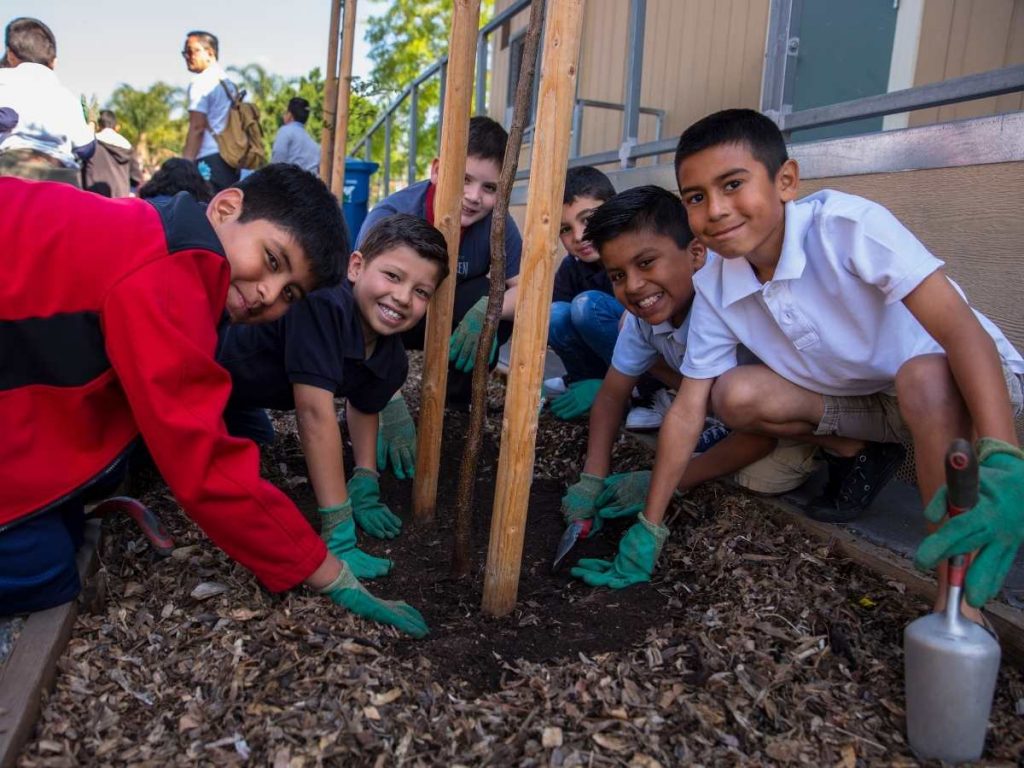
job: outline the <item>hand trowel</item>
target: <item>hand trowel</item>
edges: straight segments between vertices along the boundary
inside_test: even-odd
[[[948,573],[949,586],[945,611],[918,618],[905,628],[904,637],[907,735],[911,749],[919,759],[937,759],[952,763],[976,760],[982,753],[1001,655],[998,641],[990,631],[961,615],[961,602],[966,564],[964,555],[949,558]],[[947,510],[949,518],[973,508],[978,499],[978,465],[973,449],[966,440],[958,439],[952,443],[946,456]]]

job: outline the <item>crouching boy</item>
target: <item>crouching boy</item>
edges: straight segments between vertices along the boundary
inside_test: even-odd
[[[230,377],[214,360],[218,325],[225,313],[234,322],[273,321],[317,286],[337,282],[344,229],[336,200],[316,177],[291,166],[271,165],[215,196],[205,209],[184,193],[155,205],[141,200],[112,200],[57,184],[0,178],[0,242],[5,243],[7,279],[0,283],[0,317],[7,355],[0,373],[0,420],[6,435],[0,446],[0,614],[39,610],[71,600],[81,590],[74,562],[82,531],[84,504],[110,480],[110,472],[140,435],[179,503],[214,542],[276,592],[305,583],[354,612],[423,636],[428,628],[413,607],[376,600],[363,589],[346,564],[335,558],[284,493],[260,478],[258,449],[249,441],[229,437],[221,417],[230,392]]]
[[[405,382],[408,365],[400,334],[422,320],[431,297],[448,272],[446,243],[440,232],[425,221],[404,213],[380,219],[363,238],[361,249],[351,254],[346,279],[338,286],[320,289],[277,322],[255,326],[235,326],[226,331],[217,357],[231,375],[233,388],[225,417],[230,431],[253,437],[274,433],[264,409],[295,410],[299,437],[322,518],[322,534],[331,552],[349,564],[357,578],[374,578],[388,573],[392,562],[364,553],[356,547],[355,525],[376,538],[392,538],[400,532],[401,520],[380,501],[376,456],[378,414]],[[344,397],[355,466],[352,478],[345,484],[342,441],[334,398]],[[264,426],[253,431],[253,422]]]
[[[715,411],[733,428],[816,441],[831,451],[857,459],[839,465],[837,506],[867,487],[872,493],[884,478],[887,461],[873,461],[865,450],[868,441],[890,443],[908,439],[914,446],[918,486],[923,500],[931,501],[943,483],[943,455],[954,437],[979,436],[983,503],[949,528],[948,540],[926,551],[928,564],[948,546],[983,547],[969,572],[968,601],[977,605],[996,593],[1023,535],[1019,503],[1022,469],[1012,418],[1022,409],[1022,359],[992,322],[970,307],[957,285],[945,275],[941,263],[884,207],[862,198],[826,189],[796,201],[800,173],[773,121],[751,110],[729,110],[706,117],[683,132],[676,154],[677,178],[690,225],[699,240],[715,254],[694,281],[697,291],[683,371],[685,378],[659,437],[659,451],[640,526],[657,526],[701,432],[709,395]],[[736,350],[742,343],[764,364],[736,367]],[[936,608],[945,607],[945,584],[941,574]],[[928,513],[937,522],[943,516],[933,504]]]

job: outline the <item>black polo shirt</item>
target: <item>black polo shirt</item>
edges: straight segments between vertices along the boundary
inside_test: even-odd
[[[360,412],[379,413],[405,381],[408,369],[407,357],[399,335],[379,336],[371,358],[366,359],[363,328],[350,283],[345,280],[340,286],[315,291],[293,307],[280,319],[271,323],[229,326],[222,332],[217,359],[231,374],[233,386],[230,407],[294,410],[293,384],[304,384],[328,390],[338,397],[346,397]]]
[[[567,254],[556,272],[553,288],[553,302],[571,302],[576,296],[585,291],[596,290],[614,296],[612,285],[600,261],[592,262],[584,262],[571,255]]]

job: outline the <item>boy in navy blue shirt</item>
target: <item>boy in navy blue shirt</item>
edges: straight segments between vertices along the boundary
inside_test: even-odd
[[[435,290],[448,273],[446,244],[440,232],[424,220],[400,213],[380,220],[364,237],[361,249],[351,253],[346,280],[338,286],[317,291],[281,320],[271,324],[229,328],[222,339],[218,359],[232,376],[232,394],[225,417],[230,429],[257,438],[251,422],[254,413],[262,415],[263,434],[274,434],[263,409],[295,410],[299,436],[322,519],[322,535],[331,552],[348,563],[357,578],[374,578],[390,571],[390,561],[368,555],[355,547],[355,524],[377,538],[394,538],[402,523],[380,500],[375,458],[379,413],[405,381],[408,365],[400,334],[420,321]],[[346,487],[342,459],[342,441],[334,397],[346,397],[346,417],[354,452],[355,470]],[[239,415],[250,418],[249,425],[240,424]]]
[[[457,270],[447,396],[447,403],[456,407],[468,405],[471,394],[472,370],[485,312],[489,287],[491,216],[496,200],[497,188],[507,144],[507,132],[497,123],[484,115],[470,119],[464,188],[460,214],[461,232]],[[382,414],[379,456],[381,469],[388,458],[397,477],[412,477],[415,463],[415,431],[405,403],[399,392]],[[434,201],[439,165],[436,157],[431,164],[430,178],[394,193],[377,204],[364,221],[356,240],[358,248],[373,226],[383,217],[396,213],[407,213],[434,224]],[[506,224],[505,292],[495,345],[492,351],[492,364],[496,361],[495,350],[511,336],[516,299],[522,240],[515,222],[510,218]],[[426,322],[419,322],[402,335],[407,349],[423,349]]]

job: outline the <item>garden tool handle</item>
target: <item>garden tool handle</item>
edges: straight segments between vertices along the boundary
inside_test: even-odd
[[[977,458],[972,446],[966,439],[958,438],[951,443],[946,455],[945,469],[947,489],[947,515],[950,519],[969,510],[977,503],[979,478]],[[966,556],[957,555],[949,559],[949,586],[962,587],[966,569]]]

